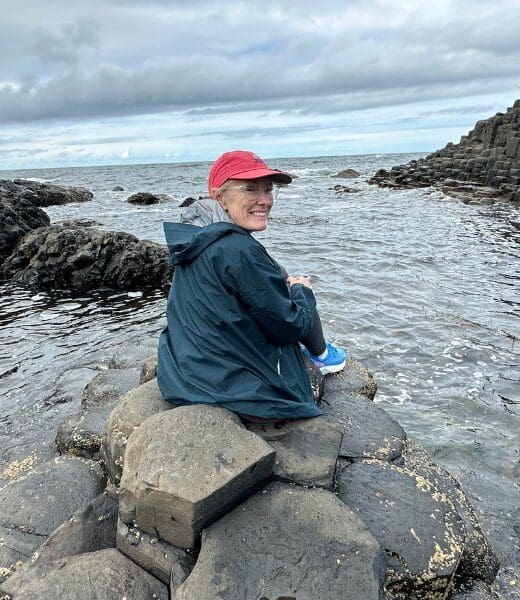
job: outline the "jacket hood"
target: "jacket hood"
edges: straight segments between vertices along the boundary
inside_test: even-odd
[[[226,222],[231,223],[232,221],[227,212],[223,210],[219,203],[217,201],[210,198],[203,198],[195,202],[181,211],[180,216],[181,223],[188,223],[202,227],[217,222]]]
[[[175,266],[186,264],[192,261],[209,246],[217,240],[225,236],[233,233],[237,233],[241,235],[250,235],[245,230],[231,223],[219,222],[202,227],[186,223],[172,223],[167,222],[163,223],[166,240],[170,254],[170,263]]]

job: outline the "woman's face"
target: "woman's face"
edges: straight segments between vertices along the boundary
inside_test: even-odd
[[[273,182],[269,177],[249,180],[243,180],[229,179],[216,194],[215,198],[229,215],[235,224],[248,231],[261,231],[267,228],[269,214],[273,204]]]

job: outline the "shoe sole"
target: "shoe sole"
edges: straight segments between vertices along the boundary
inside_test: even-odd
[[[346,360],[336,365],[326,366],[324,366],[319,369],[323,375],[331,374],[339,372],[343,370],[346,364]]]

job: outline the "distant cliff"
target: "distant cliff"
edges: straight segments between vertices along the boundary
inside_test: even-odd
[[[459,144],[448,143],[445,147],[421,159],[412,161],[404,165],[394,166],[389,172],[381,168],[368,182],[384,187],[409,188],[437,185],[442,187],[443,191],[457,195],[465,193],[475,196],[488,197],[500,196],[520,202],[520,100],[516,100],[513,106],[504,113],[498,113],[489,119],[478,121],[472,131],[462,137]]]

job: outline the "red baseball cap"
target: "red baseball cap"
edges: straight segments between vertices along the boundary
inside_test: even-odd
[[[270,169],[262,159],[252,152],[240,150],[223,153],[213,164],[209,172],[208,179],[208,189],[218,188],[229,179],[237,179],[244,180],[253,179],[270,176],[277,182],[283,184],[290,184],[293,178],[287,173],[274,169]]]

